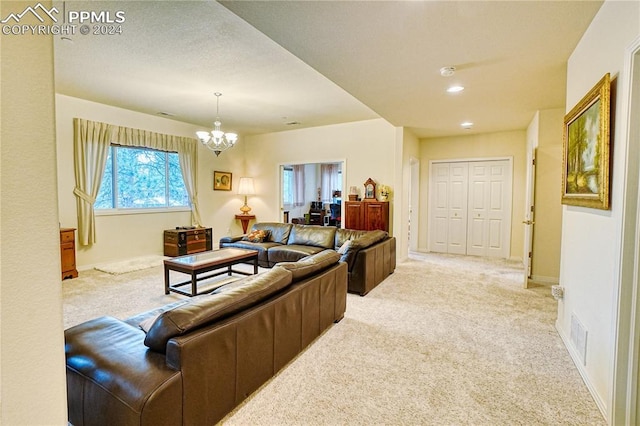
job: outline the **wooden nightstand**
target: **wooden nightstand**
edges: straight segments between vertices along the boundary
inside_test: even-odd
[[[75,238],[75,228],[60,228],[60,240],[61,262],[61,274],[62,280],[69,278],[74,278],[78,277],[78,272],[76,268]]]

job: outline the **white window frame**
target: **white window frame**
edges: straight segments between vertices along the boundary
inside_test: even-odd
[[[95,216],[109,216],[120,215],[143,214],[163,213],[172,212],[191,212],[192,208],[190,204],[186,206],[172,206],[132,208],[113,207],[109,208],[94,208]],[[117,153],[119,149],[131,149],[157,151],[165,153],[165,180],[168,180],[169,172],[169,154],[177,154],[176,152],[166,151],[150,148],[134,146],[127,146],[112,144],[110,147],[112,157],[111,164],[106,165],[112,169],[112,189],[113,203],[117,205],[118,182],[116,170],[117,158]],[[169,198],[169,185],[167,181],[165,192],[165,196],[168,201]]]

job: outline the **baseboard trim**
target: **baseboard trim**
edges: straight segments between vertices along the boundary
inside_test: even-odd
[[[589,391],[602,415],[603,415],[604,419],[608,423],[609,416],[606,405],[596,390],[590,379],[588,374],[577,353],[573,346],[571,345],[570,340],[563,332],[557,321],[555,322],[555,328],[559,335],[572,360]]]

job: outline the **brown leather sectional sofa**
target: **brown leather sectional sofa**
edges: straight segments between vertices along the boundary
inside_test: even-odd
[[[348,263],[348,291],[364,296],[395,270],[396,264],[396,240],[383,231],[362,231],[312,225],[288,224],[272,222],[263,222],[253,224],[251,231],[267,231],[267,236],[263,241],[257,242],[247,241],[247,235],[220,238],[219,247],[233,247],[258,250],[259,254],[258,259],[259,265],[267,268],[272,267],[279,262],[294,261],[326,249],[341,251],[341,261]]]
[[[346,308],[347,280],[347,266],[334,250],[326,250],[296,262],[282,263],[263,273],[241,279],[216,289],[213,293],[178,302],[122,321],[111,317],[100,317],[65,330],[69,421],[75,426],[104,425],[214,425],[290,361],[333,323],[342,319]]]

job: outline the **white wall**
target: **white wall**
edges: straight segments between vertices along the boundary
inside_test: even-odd
[[[2,243],[0,293],[0,425],[67,425],[66,405],[64,345],[63,336],[60,246],[57,206],[53,60],[53,37],[20,35],[22,36],[2,36],[1,47],[2,108],[1,113],[1,191],[2,197],[0,235]],[[0,16],[6,16],[12,12],[17,13],[34,4],[27,2],[4,2],[0,7]],[[50,6],[50,2],[43,2],[46,8]]]
[[[611,209],[607,211],[570,206],[563,206],[560,282],[565,288],[565,300],[559,303],[558,311],[557,328],[599,406],[609,419],[612,411],[611,402],[615,340],[615,326],[621,239],[625,157],[628,141],[624,139],[624,131],[615,131],[612,143]],[[566,111],[570,110],[601,78],[605,73],[610,73],[613,80],[612,87],[620,89],[618,83],[624,60],[624,51],[640,33],[640,2],[606,1],[603,5],[572,54],[568,62]],[[586,365],[579,361],[574,347],[569,341],[572,314],[575,314],[588,331]],[[617,91],[611,111],[624,111],[622,103],[628,99],[628,94]],[[622,114],[612,116],[611,129],[622,129]]]
[[[281,217],[280,206],[281,202],[279,176],[279,165],[284,164],[292,164],[334,162],[344,161],[343,183],[347,191],[350,186],[357,186],[362,196],[364,182],[370,177],[378,183],[390,185],[393,190],[398,190],[402,183],[395,183],[395,128],[382,119],[364,121],[251,136],[246,138],[246,148],[247,158],[246,165],[247,173],[256,179],[256,196],[252,198],[251,205],[258,221],[279,221]]]
[[[564,109],[547,109],[538,111],[527,129],[527,153],[533,147],[537,147],[535,173],[535,223],[533,235],[532,281],[547,284],[557,284],[559,279],[560,249],[562,214],[558,184],[561,180],[562,160],[562,140]]]
[[[127,110],[58,94],[56,98],[56,120],[59,206],[60,222],[63,227],[77,227],[76,201],[73,191],[75,184],[73,160],[73,118],[78,117],[123,126],[180,136],[194,137],[195,131],[202,128],[190,124],[155,116]],[[134,257],[163,253],[163,230],[183,225],[191,225],[191,212],[164,212],[120,215],[96,215],[97,243],[88,247],[77,246],[77,264],[80,269],[85,269],[94,265]],[[241,137],[237,146],[217,156],[200,145],[198,153],[198,196],[203,224],[214,229],[214,245],[219,237],[231,233],[240,233],[241,229],[234,216],[242,205],[242,199],[235,192],[244,168],[244,156],[243,141]],[[232,172],[232,191],[213,191],[213,170]]]

